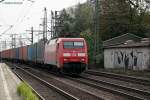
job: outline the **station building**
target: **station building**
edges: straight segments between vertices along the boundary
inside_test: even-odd
[[[150,70],[150,38],[143,38],[135,36],[131,34],[127,34],[120,36],[106,41],[105,40],[103,44],[104,48],[104,67],[107,68],[119,68],[135,70]],[[117,45],[116,42],[118,38],[120,42],[119,41]],[[115,41],[114,44],[110,41]],[[123,38],[129,36],[130,38]],[[107,42],[111,42],[110,44]],[[131,35],[132,37],[130,37]],[[106,45],[107,44],[109,45]]]

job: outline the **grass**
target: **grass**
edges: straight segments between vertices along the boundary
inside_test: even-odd
[[[17,91],[19,94],[20,95],[26,100],[39,100],[39,98],[33,93],[31,88],[26,84],[28,83],[22,82],[18,85],[17,90]]]

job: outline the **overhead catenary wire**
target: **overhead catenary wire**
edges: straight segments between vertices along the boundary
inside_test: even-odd
[[[20,18],[22,18],[21,21],[22,23],[22,20],[25,16],[26,12],[25,14],[20,14],[23,12],[24,12],[25,7],[23,5],[22,9],[23,7],[23,10],[21,10],[18,17],[17,18],[17,19],[14,24],[9,27],[11,28],[9,28],[3,32],[2,31],[1,36],[8,32],[10,30],[14,28],[15,27],[16,28],[17,26],[20,22]],[[19,15],[24,15],[23,18]],[[15,29],[14,29],[14,30],[15,30]]]
[[[12,24],[11,26],[2,33],[0,35],[1,36],[11,29],[13,26]]]
[[[14,24],[14,26],[17,30],[18,24],[19,26],[22,26],[20,25],[24,20],[30,11],[30,10],[33,4],[32,2],[28,8],[26,8],[27,10],[26,11],[24,10],[24,13],[23,14],[19,14],[22,15],[22,17],[18,17],[18,19],[17,22]],[[25,8],[24,9],[25,9]],[[15,29],[14,30],[15,30]]]
[[[20,25],[24,21],[24,18],[26,18],[27,15],[29,13],[29,11],[30,10],[33,3],[30,4],[30,6],[27,6],[27,2],[26,5],[22,6],[23,10],[21,10],[17,19],[16,22],[12,25],[6,30],[4,32],[2,32],[2,34],[0,34],[1,36],[9,32],[8,31],[12,30],[13,32],[12,32],[11,35],[12,33],[15,33],[14,31],[17,29],[18,25]],[[13,30],[12,30],[13,29]]]
[[[3,13],[0,8],[0,16],[2,20],[4,25],[7,25],[7,23],[3,15]]]

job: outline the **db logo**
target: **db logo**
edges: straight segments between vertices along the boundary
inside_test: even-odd
[[[76,53],[72,53],[72,56],[76,56]]]

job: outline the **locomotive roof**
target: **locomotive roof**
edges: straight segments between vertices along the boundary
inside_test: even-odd
[[[84,38],[58,38],[57,42],[59,42],[65,40],[70,40],[68,41],[75,40],[84,40]]]

